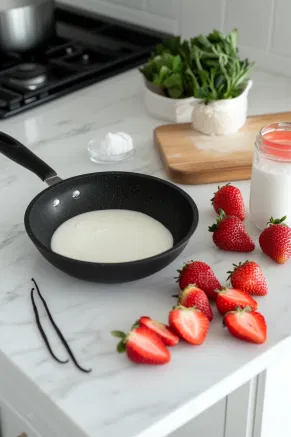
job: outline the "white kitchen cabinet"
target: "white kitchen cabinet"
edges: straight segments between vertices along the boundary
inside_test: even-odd
[[[223,399],[202,413],[197,417],[170,435],[170,437],[193,437],[197,436],[214,437],[224,437],[225,414],[226,400],[227,399]]]
[[[0,437],[40,437],[40,435],[29,425],[27,421],[20,416],[17,412],[10,407],[1,403],[0,410],[0,422],[1,426]]]
[[[261,434],[261,426],[263,398],[262,386],[264,390],[265,377],[259,376],[235,390],[225,398],[218,402],[185,425],[170,435],[170,437],[192,437],[196,436],[217,437],[274,437],[274,432],[266,435]],[[289,393],[291,392],[291,377],[290,380],[290,386]],[[291,402],[291,395],[289,394],[290,399],[289,406]],[[291,431],[288,435],[291,435]]]
[[[275,365],[269,368],[265,373],[265,390],[262,411],[262,431],[260,437],[289,436],[291,435],[291,416],[290,412],[291,400],[291,354],[286,358],[281,360]]]

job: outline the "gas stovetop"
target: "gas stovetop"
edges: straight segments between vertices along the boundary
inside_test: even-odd
[[[76,9],[58,6],[56,10],[56,35],[42,51],[41,53],[25,56],[12,53],[8,55],[0,55],[0,118],[9,117],[84,87],[140,65],[148,58],[154,46],[160,42],[167,35],[132,26]]]

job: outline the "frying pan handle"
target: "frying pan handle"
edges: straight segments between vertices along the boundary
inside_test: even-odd
[[[20,142],[14,138],[5,133],[0,131],[0,152],[8,158],[12,160],[18,164],[36,174],[41,180],[45,181],[50,178],[58,176],[55,171]]]

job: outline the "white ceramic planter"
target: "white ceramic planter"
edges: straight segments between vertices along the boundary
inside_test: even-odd
[[[147,111],[154,117],[162,120],[169,121],[177,123],[184,123],[191,122],[192,118],[192,114],[193,108],[200,100],[192,97],[183,99],[172,99],[164,96],[159,88],[148,82],[144,80],[144,101]]]
[[[194,129],[206,135],[229,135],[238,131],[246,122],[247,114],[248,93],[252,85],[252,81],[249,80],[243,92],[237,97],[233,99],[229,99],[214,101],[207,104],[200,102],[194,106],[192,114],[192,124]]]

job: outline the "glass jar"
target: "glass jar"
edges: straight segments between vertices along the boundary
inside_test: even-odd
[[[287,122],[280,122],[271,124],[261,129],[256,139],[252,171],[250,198],[250,213],[253,221],[259,229],[265,229],[270,217],[279,218],[287,215],[286,224],[291,225],[291,123]]]

